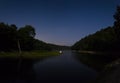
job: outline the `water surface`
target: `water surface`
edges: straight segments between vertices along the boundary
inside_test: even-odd
[[[70,51],[63,51],[63,53],[59,56],[51,57],[43,60],[37,61],[35,61],[27,59],[22,59],[20,64],[17,63],[19,63],[19,59],[6,59],[1,58],[0,61],[0,83],[90,83],[90,81],[95,79],[97,75],[97,72],[94,70],[83,64],[74,57],[75,55],[76,54]]]
[[[95,79],[95,78],[97,74],[98,73],[94,70],[90,68],[89,68],[85,65],[81,63],[77,60],[75,59],[74,55],[75,54],[70,51],[64,51],[63,54],[62,54],[59,56],[47,59],[41,62],[41,61],[35,64],[34,65],[34,69],[37,77],[37,81],[45,83],[43,82],[56,82],[56,83],[60,82],[64,82],[79,83],[86,83],[91,82],[89,81]]]

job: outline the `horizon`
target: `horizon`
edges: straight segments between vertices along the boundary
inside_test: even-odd
[[[29,25],[33,26],[36,30],[36,38],[43,41],[47,43],[50,43],[58,45],[69,46],[73,45],[76,41],[78,41],[82,38],[99,30],[113,25],[114,20],[113,16],[116,11],[116,6],[119,5],[120,5],[120,1],[118,0],[115,1],[111,0],[103,0],[99,1],[95,0],[88,1],[90,0],[80,0],[82,1],[76,0],[50,0],[52,1],[46,0],[33,0],[29,1],[25,0],[17,1],[19,0],[1,0],[0,3],[0,8],[2,12],[1,13],[0,18],[1,20],[0,21],[6,23],[10,24],[14,24],[19,27],[24,27],[25,25]]]

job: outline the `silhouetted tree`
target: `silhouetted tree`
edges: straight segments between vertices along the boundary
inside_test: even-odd
[[[102,29],[101,30],[96,32],[96,33],[89,35],[84,38],[83,38],[79,41],[75,43],[72,47],[72,49],[79,50],[85,50],[100,51],[107,51],[115,49],[113,48],[114,46],[114,44],[116,40],[114,29],[115,28],[109,27],[108,28]]]
[[[22,50],[33,50],[34,43],[34,39],[36,32],[35,34],[35,29],[31,26],[30,25],[26,25],[26,26],[19,29],[18,32],[18,37],[20,44]]]
[[[116,48],[116,50],[120,50],[120,6],[117,6],[117,8],[116,12],[114,16],[115,22],[114,23],[114,27],[113,25],[116,35],[116,40],[117,38],[115,46]]]
[[[114,24],[114,28],[117,35],[117,38],[120,42],[120,6],[117,6],[117,10],[114,16],[115,21]]]
[[[14,28],[8,25],[9,24],[0,23],[0,50],[5,51],[10,51],[14,49],[15,49],[15,46],[16,42],[15,44],[16,38],[16,28]]]
[[[36,34],[35,32],[35,28],[30,25],[26,25],[25,27],[18,28],[15,24],[9,25],[4,23],[0,23],[0,51],[18,51],[18,49],[21,54],[21,50],[24,51],[39,50],[56,50],[64,48],[67,48],[64,46],[60,46],[52,44],[49,44],[34,38]]]
[[[90,50],[101,51],[120,50],[120,6],[117,6],[117,10],[114,16],[115,22],[114,21],[114,25],[113,27],[109,27],[96,32],[96,33],[93,34],[85,37],[86,38],[83,38],[79,41],[75,43],[72,47],[72,49],[79,50]]]

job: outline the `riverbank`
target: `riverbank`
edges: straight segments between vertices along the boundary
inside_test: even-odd
[[[98,75],[96,80],[90,83],[120,83],[120,52],[116,51],[118,52],[103,52],[87,51],[77,51],[77,55],[74,57],[76,57],[84,64],[85,64],[90,67],[94,69],[98,72]]]
[[[17,58],[21,57],[25,59],[39,59],[48,57],[57,56],[59,55],[59,51],[23,51],[22,53],[21,51],[21,55],[19,52],[0,52],[0,58]]]
[[[34,83],[33,81],[36,79],[35,74],[33,67],[33,64],[37,62],[37,61],[41,61],[47,58],[55,56],[59,56],[59,51],[33,51],[27,52],[29,51],[25,52],[26,51],[22,52],[19,56],[19,53],[17,52],[0,52],[0,78],[1,76],[0,81],[2,83],[10,83],[8,82],[14,83],[21,81],[21,83],[23,82],[24,83]],[[25,81],[27,82],[24,82]]]
[[[93,54],[104,55],[120,55],[120,52],[118,51],[103,51],[105,52],[101,51],[90,51],[80,50],[76,52],[83,53]]]
[[[102,52],[88,51],[76,51],[75,54],[76,52],[76,56],[75,57],[84,64],[85,64],[90,67],[98,71],[99,72],[103,70],[106,66],[107,65],[116,60],[119,58],[120,58],[120,53],[118,52]]]
[[[100,73],[97,78],[93,83],[120,83],[120,59],[116,60],[111,63],[107,65],[106,65],[105,69],[101,72]]]

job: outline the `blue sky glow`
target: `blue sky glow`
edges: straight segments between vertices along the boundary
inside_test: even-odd
[[[37,32],[36,38],[37,38],[44,41],[48,43],[52,43],[62,45],[72,45],[77,41],[89,34],[91,34],[102,28],[104,28],[108,26],[112,26],[114,21],[113,16],[116,10],[116,6],[119,4],[120,6],[120,1],[118,0],[0,0],[0,12],[1,10],[0,17],[0,22],[4,22],[10,24],[15,24],[19,27],[21,27],[27,25],[32,25],[36,30],[36,34]]]

